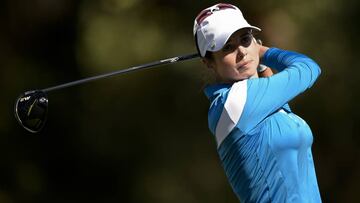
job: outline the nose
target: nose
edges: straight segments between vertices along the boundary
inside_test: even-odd
[[[241,61],[247,54],[247,52],[246,48],[240,45],[239,45],[237,49],[237,62]]]

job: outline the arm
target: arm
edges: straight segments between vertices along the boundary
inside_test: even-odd
[[[263,56],[263,64],[276,69],[278,73],[270,77],[249,79],[240,81],[233,84],[229,89],[227,88],[213,101],[211,107],[213,110],[209,112],[210,117],[214,119],[209,122],[212,130],[215,135],[219,146],[229,133],[236,127],[243,134],[251,134],[251,130],[253,129],[267,117],[283,107],[286,103],[312,85],[320,73],[319,66],[312,60],[304,55],[274,48],[266,50]]]
[[[312,86],[320,73],[320,68],[315,62],[306,56],[298,53],[282,50],[275,48],[269,48],[261,46],[259,54],[262,56],[262,64],[274,68],[278,73],[270,77],[265,78],[253,79],[248,80],[246,84],[247,93],[246,100],[241,117],[238,123],[239,128],[247,132],[268,116],[282,107],[282,106],[301,93]]]
[[[260,77],[269,77],[273,75],[273,70],[272,72],[271,68],[267,67],[269,68],[267,68],[263,71],[258,71],[259,78]],[[259,46],[259,57],[262,58],[265,53],[269,48],[261,45],[260,43]]]

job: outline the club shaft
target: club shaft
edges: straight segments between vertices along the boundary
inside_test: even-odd
[[[78,80],[54,86],[43,89],[40,91],[47,92],[48,92],[65,88],[97,80],[121,74],[126,73],[132,72],[137,70],[146,69],[157,66],[162,65],[170,64],[178,62],[195,58],[199,57],[200,56],[196,53],[193,54],[183,55],[152,62],[149,63],[136,66],[125,69],[123,69],[107,73]]]

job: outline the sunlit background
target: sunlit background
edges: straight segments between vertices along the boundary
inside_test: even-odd
[[[202,92],[206,71],[198,59],[114,77],[49,93],[49,109],[48,122],[40,134],[31,134],[22,129],[14,118],[13,107],[16,97],[25,90],[39,89],[78,79],[195,51],[192,34],[193,19],[200,10],[218,1],[166,0],[100,0],[96,1],[50,0],[5,0],[0,3],[1,28],[0,35],[0,85],[1,89],[0,112],[0,203],[35,202],[79,202],[174,203],[178,202],[197,203],[238,202],[227,181],[217,156],[215,142],[207,127],[207,111],[209,103]],[[359,0],[268,0],[264,1],[226,1],[239,6],[250,23],[262,28],[263,32],[258,35],[266,45],[302,52],[314,58],[321,65],[323,73],[312,89],[291,102],[292,108],[311,125],[314,135],[313,151],[319,185],[323,202],[359,202],[360,163],[359,72]]]

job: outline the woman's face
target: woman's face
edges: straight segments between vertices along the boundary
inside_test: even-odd
[[[237,31],[231,36],[222,49],[216,52],[212,52],[212,58],[210,59],[205,58],[204,62],[208,67],[214,69],[218,82],[231,83],[242,80],[247,79],[251,77],[258,77],[257,70],[259,63],[259,45],[255,42],[253,37],[248,29],[242,29]]]

